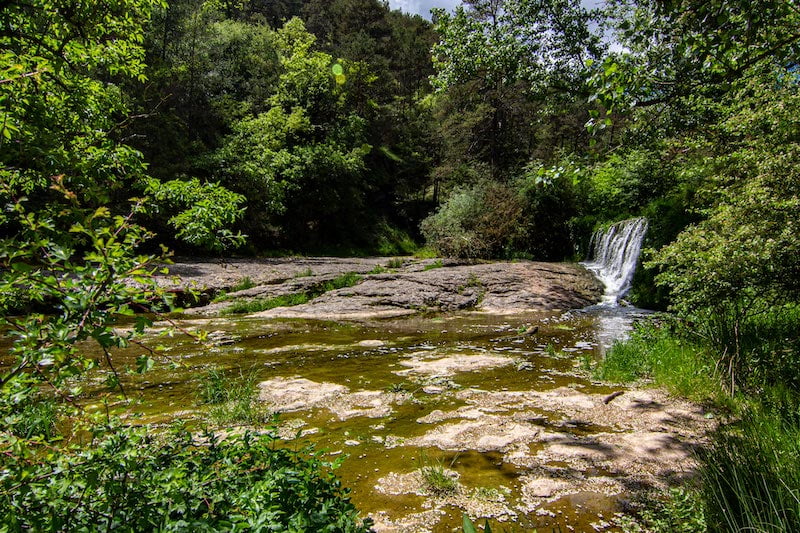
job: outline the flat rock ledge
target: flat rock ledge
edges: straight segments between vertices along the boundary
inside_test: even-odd
[[[271,309],[252,314],[257,317],[349,320],[405,316],[423,312],[446,312],[470,310],[499,314],[579,308],[596,303],[602,294],[602,286],[590,273],[577,264],[523,261],[467,263],[451,259],[382,258],[332,258],[235,259],[208,261],[179,260],[169,267],[169,274],[157,278],[162,287],[181,294],[193,289],[201,295],[200,307],[189,309],[189,313],[211,315],[221,314],[237,300],[263,300],[309,291],[346,273],[356,273],[362,277],[356,285],[324,293],[305,304]],[[212,297],[237,286],[244,280],[248,280],[253,287],[225,294],[225,301],[210,303]]]

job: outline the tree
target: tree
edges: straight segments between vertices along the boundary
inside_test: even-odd
[[[705,199],[704,220],[684,230],[674,242],[660,250],[651,262],[661,270],[655,281],[671,290],[674,311],[697,323],[701,333],[715,345],[723,349],[724,368],[728,371],[732,390],[756,368],[770,368],[775,375],[798,375],[794,372],[786,372],[780,360],[757,364],[751,360],[750,347],[742,346],[746,331],[757,316],[796,304],[800,295],[800,242],[797,238],[800,218],[800,178],[794,161],[800,154],[797,117],[800,110],[800,87],[794,74],[781,69],[763,71],[742,81],[727,101],[728,116],[712,129],[712,134],[701,148],[703,158],[711,161],[712,175],[698,194]]]
[[[612,24],[624,50],[608,55],[596,68],[593,80],[596,96],[607,110],[651,106],[664,103],[677,104],[682,99],[691,99],[700,95],[715,98],[733,89],[736,82],[757,74],[762,64],[779,64],[786,67],[795,64],[800,44],[800,11],[794,2],[786,0],[730,1],[717,0],[699,3],[686,0],[662,2],[651,0],[616,0],[611,3]]]
[[[136,223],[146,199],[109,203],[115,194],[150,185],[140,154],[116,138],[126,123],[124,99],[118,84],[121,77],[142,78],[142,27],[156,3],[149,0],[112,0],[101,3],[41,0],[11,1],[1,4],[4,26],[0,34],[0,193],[5,208],[0,216],[0,324],[9,341],[7,364],[0,373],[0,522],[3,530],[47,531],[104,529],[125,531],[187,529],[224,531],[250,528],[362,531],[367,529],[326,464],[303,453],[276,450],[270,436],[232,438],[221,442],[207,434],[201,442],[185,431],[163,437],[151,431],[124,426],[107,414],[93,416],[80,410],[81,377],[101,364],[108,371],[107,390],[124,394],[114,362],[114,350],[134,344],[143,350],[135,371],[143,372],[152,366],[151,352],[137,342],[152,319],[135,311],[169,309],[170,297],[153,283],[154,257],[137,253],[151,234]],[[52,416],[38,416],[52,407],[69,415],[71,429],[87,439],[85,444],[59,442]],[[202,201],[208,205],[220,191],[201,188]],[[99,359],[85,353],[85,341],[99,345]],[[209,229],[179,222],[191,236]],[[184,184],[193,200],[195,183]],[[121,316],[131,321],[118,329]]]
[[[357,77],[362,72],[357,64],[344,61],[337,62],[327,53],[312,50],[316,38],[306,31],[302,21],[295,17],[276,33],[275,40],[281,64],[281,72],[274,92],[269,99],[270,110],[234,123],[232,132],[215,156],[219,166],[219,176],[224,184],[247,195],[250,201],[250,231],[260,235],[281,238],[301,237],[324,240],[341,237],[354,228],[367,184],[364,179],[364,158],[371,148],[364,140],[364,120],[347,107],[346,94],[351,75]]]
[[[587,61],[598,56],[602,49],[601,40],[588,29],[596,14],[581,7],[580,2],[569,0],[538,2],[523,0],[475,0],[458,7],[453,15],[441,10],[435,11],[436,28],[441,40],[433,49],[436,72],[433,83],[440,92],[461,84],[472,99],[469,106],[459,105],[455,107],[473,109],[483,106],[490,111],[479,131],[479,144],[488,148],[483,159],[488,163],[493,177],[527,158],[533,144],[530,122],[548,122],[550,112],[546,106],[541,108],[546,116],[535,118],[536,111],[525,110],[526,100],[542,103],[556,99],[568,101],[583,93]]]

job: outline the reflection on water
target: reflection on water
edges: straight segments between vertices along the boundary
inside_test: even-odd
[[[615,342],[627,339],[633,329],[635,323],[652,315],[652,311],[631,306],[607,305],[601,304],[588,307],[580,311],[593,318],[594,324],[594,338],[600,354],[604,354]]]

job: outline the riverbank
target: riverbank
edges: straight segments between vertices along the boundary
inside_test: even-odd
[[[298,318],[328,320],[354,320],[406,316],[424,312],[447,312],[470,310],[500,314],[581,308],[597,302],[604,291],[602,285],[581,266],[567,263],[547,263],[527,261],[470,263],[447,259],[383,258],[325,258],[232,259],[200,261],[180,258],[168,266],[169,274],[158,276],[159,284],[180,295],[190,314],[215,315],[232,312],[234,302],[255,302],[250,307],[238,305],[247,314],[268,318]],[[279,305],[259,311],[258,303],[284,298],[288,302],[294,295],[307,295],[306,301],[296,305]],[[319,289],[343,276],[353,280],[343,288]],[[197,292],[195,300],[186,296],[191,289]]]

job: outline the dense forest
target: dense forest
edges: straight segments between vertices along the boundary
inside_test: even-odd
[[[646,216],[651,226],[632,298],[638,306],[671,311],[661,326],[646,328],[611,353],[602,371],[611,379],[649,377],[679,394],[725,406],[736,424],[720,429],[704,456],[700,484],[656,500],[642,527],[665,532],[691,522],[685,531],[800,530],[800,169],[800,8],[793,0],[709,1],[612,0],[592,11],[576,0],[468,0],[454,12],[435,10],[430,21],[396,11],[380,0],[106,0],[0,1],[0,198],[0,303],[9,346],[1,377],[0,530],[69,530],[104,523],[111,529],[227,529],[267,527],[341,531],[367,529],[324,464],[299,452],[276,451],[264,437],[239,437],[199,447],[185,431],[163,440],[109,418],[74,414],[71,423],[86,442],[62,447],[47,414],[57,407],[78,412],[72,380],[100,363],[81,355],[77,342],[94,338],[107,355],[133,342],[151,323],[140,311],[167,311],[171,298],[149,281],[162,247],[185,255],[354,254],[432,254],[469,259],[573,260],[585,256],[591,232],[623,218]],[[120,316],[131,316],[132,328],[113,329]],[[200,484],[216,499],[210,506],[196,490]],[[147,371],[152,360],[143,354],[139,371]],[[132,471],[138,485],[123,482]],[[291,467],[304,474],[289,480]]]

